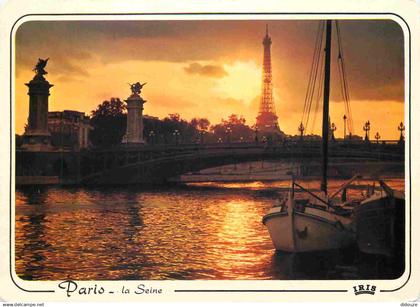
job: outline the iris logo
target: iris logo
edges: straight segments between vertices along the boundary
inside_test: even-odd
[[[365,285],[363,285],[353,286],[354,292],[355,295],[366,294],[374,295],[376,290],[376,286],[367,284]]]

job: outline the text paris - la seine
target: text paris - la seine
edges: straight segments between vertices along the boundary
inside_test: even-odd
[[[121,291],[107,290],[102,286],[98,286],[97,284],[88,287],[84,286],[80,286],[74,281],[68,280],[62,282],[58,284],[58,287],[66,291],[67,297],[71,297],[72,294],[85,295],[92,295],[115,294],[138,294],[136,295],[145,294],[162,294],[162,288],[153,288],[149,286],[142,284],[137,285],[137,287],[133,289],[127,288],[123,285]]]

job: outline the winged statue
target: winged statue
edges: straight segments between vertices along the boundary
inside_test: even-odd
[[[129,84],[132,92],[132,94],[137,94],[137,95],[141,93],[141,90],[143,87],[147,82],[142,84],[139,82],[137,82],[133,84]]]
[[[37,75],[43,76],[41,75],[49,74],[45,71],[44,67],[45,68],[49,59],[50,58],[45,59],[45,60],[40,58],[39,57],[38,62],[33,70],[37,73]]]

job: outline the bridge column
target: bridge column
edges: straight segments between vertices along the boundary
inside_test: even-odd
[[[127,104],[127,124],[126,133],[123,138],[122,143],[127,144],[144,144],[143,133],[143,119],[142,114],[143,110],[143,106],[146,101],[141,98],[138,94],[134,93],[125,100]]]
[[[48,106],[49,90],[53,85],[48,82],[43,75],[47,73],[43,70],[38,72],[30,82],[25,84],[29,89],[28,93],[29,97],[29,109],[28,124],[23,136],[23,143],[22,148],[31,151],[45,151],[51,149],[51,136],[48,129]]]

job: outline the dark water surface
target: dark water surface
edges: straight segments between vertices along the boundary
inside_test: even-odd
[[[16,271],[21,278],[32,280],[60,280],[64,279],[85,280],[154,279],[331,279],[384,278],[392,277],[392,273],[385,269],[390,266],[386,259],[360,257],[354,248],[347,251],[299,256],[275,252],[267,231],[261,221],[262,217],[280,195],[284,194],[289,181],[267,183],[206,183],[172,187],[144,189],[137,187],[87,189],[57,187],[20,189],[16,191],[15,247]],[[387,182],[399,190],[404,190],[404,180],[394,179]],[[338,187],[343,181],[330,181],[331,189]],[[307,187],[316,187],[316,182],[308,181],[303,183]]]

